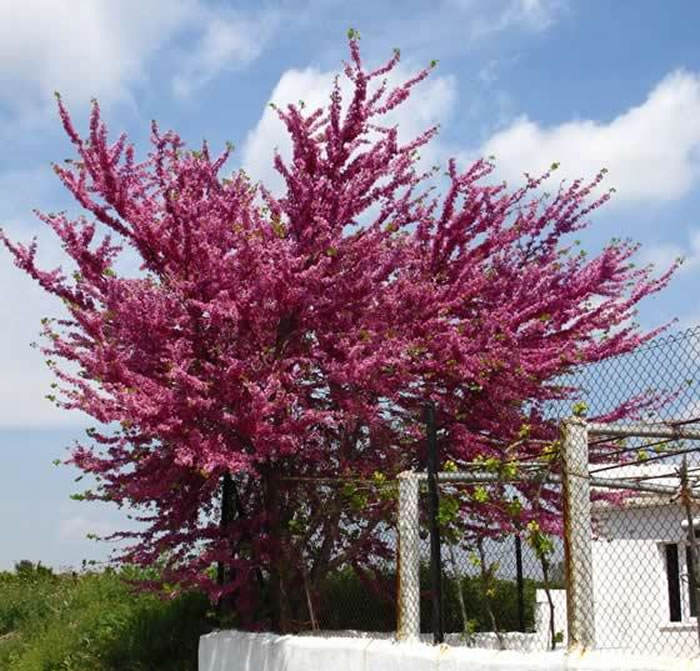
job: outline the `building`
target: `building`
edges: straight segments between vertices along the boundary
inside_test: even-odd
[[[699,652],[695,591],[687,539],[687,512],[678,497],[640,492],[614,503],[599,500],[593,504],[594,536],[592,546],[593,572],[593,602],[597,648],[689,656]],[[625,467],[604,472],[608,476],[679,487],[676,465],[659,467],[650,465]],[[700,505],[692,512],[699,515]]]

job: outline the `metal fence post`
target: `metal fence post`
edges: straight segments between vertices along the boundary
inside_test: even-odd
[[[563,471],[564,534],[565,548],[568,637],[568,652],[579,652],[595,647],[595,626],[593,584],[591,506],[588,460],[588,432],[586,422],[579,418],[570,418],[563,422],[563,447],[562,451]]]
[[[524,581],[522,555],[522,544],[519,531],[514,537],[515,541],[516,578],[517,597],[518,631],[525,632],[524,593]]]
[[[399,570],[397,639],[404,641],[418,640],[420,632],[420,587],[419,564],[419,476],[413,472],[407,471],[398,474],[399,490],[398,537]]]

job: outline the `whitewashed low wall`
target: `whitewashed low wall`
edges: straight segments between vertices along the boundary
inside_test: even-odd
[[[200,637],[198,671],[395,671],[502,671],[700,671],[700,660],[682,660],[671,658],[649,658],[603,652],[593,652],[574,657],[566,656],[563,651],[543,652],[521,652],[506,650],[501,651],[447,646],[433,646],[422,643],[397,643],[390,640],[346,637],[284,636],[231,631],[219,631]]]

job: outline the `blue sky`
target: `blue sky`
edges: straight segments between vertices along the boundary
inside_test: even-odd
[[[499,176],[516,185],[523,171],[537,172],[558,160],[562,177],[591,176],[600,166],[609,168],[607,184],[618,189],[613,203],[596,213],[591,230],[580,236],[591,251],[613,236],[629,236],[644,244],[638,260],[664,266],[681,254],[687,261],[669,289],[642,306],[638,320],[647,328],[677,316],[679,328],[700,323],[700,308],[695,299],[700,270],[700,53],[694,29],[700,24],[700,4],[694,1],[454,0],[426,2],[208,2],[201,0],[72,0],[26,0],[0,4],[0,224],[19,239],[39,235],[42,259],[51,264],[61,263],[61,250],[30,214],[34,207],[50,211],[71,207],[49,168],[71,154],[54,112],[53,90],[60,90],[81,128],[92,96],[98,98],[114,133],[125,129],[144,152],[151,118],[195,144],[205,137],[216,147],[232,140],[238,148],[231,168],[243,166],[257,178],[274,181],[269,161],[275,145],[285,151],[285,136],[266,103],[321,103],[345,53],[345,34],[350,25],[360,30],[364,56],[370,64],[388,57],[395,46],[402,49],[401,75],[438,58],[440,65],[396,119],[407,135],[439,122],[443,132],[425,159],[435,163],[454,155],[464,163],[479,155],[496,155]],[[106,550],[83,538],[88,531],[106,532],[124,522],[121,512],[68,500],[76,473],[50,465],[81,432],[85,420],[57,411],[43,398],[51,381],[40,354],[27,345],[36,338],[41,316],[58,314],[58,307],[11,265],[9,255],[0,252],[0,549],[0,569],[23,557],[63,566],[105,556]]]

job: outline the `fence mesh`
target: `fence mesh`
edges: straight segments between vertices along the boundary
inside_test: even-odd
[[[681,525],[685,515],[683,505],[667,496],[639,492],[622,504],[601,502],[594,504],[593,564],[594,568],[592,611],[595,616],[595,648],[612,649],[628,652],[690,657],[699,653],[692,572],[686,534]],[[693,513],[698,513],[699,506],[693,505]],[[669,483],[676,479],[673,475],[667,479]]]
[[[578,367],[567,377],[566,382],[577,389],[576,398],[586,404],[588,418],[600,418],[624,424],[629,423],[679,422],[690,423],[700,420],[700,325],[682,332],[660,336],[630,353],[613,357],[596,363]],[[571,402],[552,405],[551,415],[562,420],[571,412]]]
[[[700,474],[699,441],[681,439],[680,433],[697,431],[700,414],[700,328],[695,328],[681,333],[661,337],[633,352],[581,368],[571,375],[590,422],[612,423],[621,430],[615,435],[598,431],[588,435],[589,473],[592,482],[615,479],[627,488],[591,487],[592,506],[591,537],[592,594],[588,610],[593,617],[594,645],[599,649],[688,657],[700,653],[694,593],[695,581],[687,530],[698,510],[693,489]],[[682,472],[684,459],[688,470],[687,486],[683,487]],[[567,533],[586,533],[585,529],[567,529]]]
[[[563,642],[566,622],[565,604],[562,600],[564,581],[564,552],[562,538],[552,537],[545,554],[531,543],[529,531],[514,527],[503,530],[485,526],[464,512],[474,507],[475,498],[480,500],[491,488],[480,484],[457,482],[442,482],[439,488],[442,567],[443,623],[447,643],[479,647],[528,650],[547,649]],[[421,582],[421,632],[432,632],[431,611],[432,586],[428,569],[429,552],[427,511],[422,507]],[[506,486],[506,498],[515,495],[515,487]],[[483,501],[480,506],[487,506],[489,502]],[[494,506],[500,501],[494,498]]]
[[[284,543],[285,555],[276,562],[281,574],[284,627],[286,633],[351,630],[392,634],[397,630],[397,547],[398,489],[397,482],[371,478],[321,479],[290,478],[282,482],[281,492],[287,484],[293,486],[296,505],[293,515],[287,515],[280,525],[280,532],[285,534]]]
[[[692,529],[700,512],[700,462],[698,455],[700,432],[700,327],[680,334],[658,338],[636,351],[572,371],[562,383],[575,390],[567,401],[552,401],[545,411],[553,426],[564,429],[553,459],[542,462],[535,459],[496,481],[486,482],[493,472],[472,470],[473,481],[459,481],[453,473],[440,476],[438,520],[442,544],[442,622],[448,643],[483,647],[540,650],[577,644],[583,647],[692,658],[700,653],[697,618],[696,571],[692,560],[699,555]],[[362,498],[360,507],[339,526],[343,542],[334,549],[336,559],[309,599],[298,599],[306,628],[393,633],[413,632],[430,640],[433,625],[426,473],[402,474],[398,482],[364,486],[337,484],[341,499]],[[549,527],[533,526],[531,510],[505,518],[526,501],[549,511]],[[310,537],[302,552],[309,567],[317,563],[320,550]],[[367,510],[381,520],[369,531]],[[579,417],[563,425],[572,412]],[[544,474],[551,478],[543,491]]]

